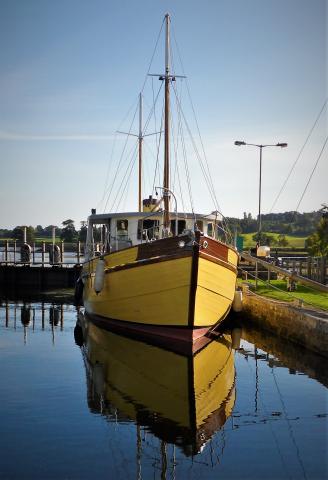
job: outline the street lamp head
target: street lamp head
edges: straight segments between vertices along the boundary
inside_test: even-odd
[[[242,141],[235,141],[234,144],[238,146],[246,145],[246,142]]]
[[[285,148],[289,145],[286,143],[277,143],[276,147],[277,146],[283,148]]]

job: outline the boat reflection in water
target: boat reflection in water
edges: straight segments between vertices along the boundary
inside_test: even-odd
[[[131,420],[145,427],[163,441],[173,443],[181,447],[186,455],[193,455],[199,452],[211,436],[223,426],[231,413],[235,402],[235,371],[231,335],[224,334],[209,343],[194,355],[183,355],[102,329],[96,326],[87,315],[80,312],[75,330],[75,338],[83,353],[87,376],[88,404],[91,411],[123,421]]]

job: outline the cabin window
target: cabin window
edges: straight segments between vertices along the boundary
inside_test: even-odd
[[[141,240],[140,239],[142,238],[142,234],[143,222],[140,218],[138,221],[137,235],[137,239]]]
[[[124,219],[119,219],[121,220],[117,220],[116,227],[117,236],[119,240],[127,240],[128,238],[128,220]]]
[[[213,223],[208,223],[207,228],[207,235],[213,237],[214,232],[213,227]]]
[[[173,235],[181,234],[186,228],[186,221],[184,220],[178,220],[178,232],[176,232],[176,222],[175,220],[171,220],[171,231]]]
[[[203,232],[203,221],[199,220],[198,219],[196,223],[198,230],[201,230],[199,231]]]
[[[103,250],[105,253],[110,252],[111,235],[110,234],[110,219],[108,219],[108,223],[103,225],[102,240],[103,238]]]
[[[143,220],[138,220],[138,232],[137,237],[140,241],[140,239],[145,240],[149,240],[158,239],[159,237],[159,220],[156,220],[147,219]]]

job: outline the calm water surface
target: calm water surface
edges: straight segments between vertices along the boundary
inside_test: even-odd
[[[238,350],[238,330],[227,331],[192,358],[174,353],[99,329],[72,305],[42,303],[0,302],[0,479],[212,479],[327,479],[327,364],[324,359],[263,332],[243,328]]]

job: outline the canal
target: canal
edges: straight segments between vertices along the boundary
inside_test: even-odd
[[[287,479],[327,479],[327,394],[328,376],[327,363],[324,358],[243,323],[241,329],[226,327],[223,333],[192,358],[100,329],[72,304],[59,302],[40,302],[2,300],[0,304],[0,479],[9,479]]]

